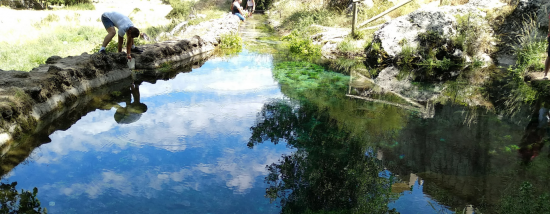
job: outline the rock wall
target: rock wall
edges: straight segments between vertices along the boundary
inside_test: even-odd
[[[441,36],[441,38],[449,39],[457,34],[457,16],[462,16],[470,14],[472,18],[475,17],[485,17],[486,13],[476,6],[472,4],[465,4],[467,5],[453,6],[429,7],[422,8],[405,16],[399,17],[391,21],[384,24],[379,30],[375,32],[373,42],[381,45],[381,49],[387,53],[388,57],[393,58],[397,57],[401,52],[406,44],[412,48],[418,48],[420,45],[419,34],[430,32],[434,32]],[[480,19],[471,20],[481,26],[488,27],[488,23],[484,20]],[[492,34],[492,32],[487,33]]]
[[[380,76],[374,75],[375,81],[380,83],[383,88],[401,93],[410,98],[421,101],[428,99],[438,93],[415,92],[415,87],[410,87],[410,81],[427,82],[438,84],[455,79],[467,66],[478,67],[487,67],[494,63],[491,56],[497,49],[497,42],[496,35],[487,18],[488,11],[498,10],[508,5],[497,0],[470,0],[467,4],[455,6],[439,6],[435,4],[429,4],[407,15],[399,17],[384,24],[375,32],[373,40],[365,49],[366,57],[364,64],[368,67],[380,69]],[[410,73],[407,80],[398,80],[396,70],[401,70]]]
[[[144,52],[140,54],[132,53],[132,57],[136,59],[136,71],[131,71],[128,67],[125,53],[92,54],[84,53],[79,56],[71,56],[64,58],[53,56],[48,59],[46,63],[28,72],[18,71],[0,71],[0,120],[0,147],[13,138],[18,138],[25,134],[33,133],[37,126],[37,122],[47,115],[62,107],[64,103],[70,102],[98,87],[111,83],[129,78],[136,72],[138,78],[166,78],[166,71],[176,69],[189,63],[193,56],[211,52],[219,43],[221,34],[231,32],[237,32],[240,21],[236,16],[228,14],[221,18],[193,27],[194,31],[190,31],[175,40],[141,46]],[[206,32],[206,36],[199,36],[198,32]]]

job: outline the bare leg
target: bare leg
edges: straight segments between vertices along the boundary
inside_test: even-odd
[[[112,39],[116,34],[115,27],[111,27],[107,29],[106,29],[108,33],[104,39],[102,46],[103,47],[107,47],[107,46]]]
[[[548,56],[547,57],[547,58],[545,62],[545,64],[544,77],[547,77],[547,74],[550,69],[550,55]]]

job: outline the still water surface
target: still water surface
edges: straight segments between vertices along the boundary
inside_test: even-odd
[[[37,147],[24,163],[20,164],[3,177],[2,182],[6,183],[18,181],[17,188],[29,190],[35,187],[39,189],[38,198],[50,213],[280,213],[282,208],[279,200],[271,200],[265,196],[269,185],[265,180],[269,173],[266,166],[278,162],[282,155],[290,155],[296,152],[296,148],[283,143],[259,143],[251,148],[247,146],[252,134],[251,128],[258,124],[259,115],[266,104],[281,103],[298,108],[298,104],[284,96],[272,74],[273,59],[271,55],[251,53],[245,50],[235,57],[210,59],[205,64],[189,73],[180,73],[175,78],[165,81],[161,80],[153,84],[145,82],[132,85],[134,92],[132,101],[89,112],[66,130],[59,130],[50,135],[51,142]],[[396,208],[403,213],[435,213],[427,202],[438,203],[422,192],[422,185],[413,179],[414,187],[390,204],[389,208]],[[124,114],[123,110],[139,104],[146,106],[144,112]]]
[[[522,210],[529,214],[534,202],[547,200],[539,194],[550,192],[548,187],[550,163],[543,139],[548,139],[538,115],[540,105],[533,107],[534,113],[522,112],[513,118],[506,118],[482,109],[470,109],[450,103],[434,106],[432,114],[423,114],[393,105],[346,97],[348,76],[322,71],[318,75],[319,68],[308,64],[282,61],[272,54],[261,54],[246,49],[233,56],[211,58],[199,67],[169,76],[165,80],[122,82],[110,88],[100,90],[80,104],[73,113],[69,112],[46,128],[46,136],[31,137],[14,144],[2,159],[2,183],[17,182],[17,190],[38,188],[37,198],[50,213],[318,213],[323,210],[335,213],[469,213],[467,206],[472,205],[486,213],[515,213],[509,210]],[[288,84],[292,78],[302,80],[297,84]],[[395,96],[385,100],[395,102]]]

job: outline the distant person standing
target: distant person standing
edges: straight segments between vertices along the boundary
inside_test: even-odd
[[[246,14],[243,11],[241,6],[242,0],[234,0],[232,5],[231,6],[231,10],[233,14],[237,16],[243,21],[245,21],[243,14]]]
[[[250,17],[255,10],[255,1],[253,0],[247,0],[247,8],[248,12],[250,15]]]
[[[544,79],[546,80],[548,79],[547,74],[550,69],[550,13],[549,16],[549,22],[547,40],[548,44],[547,51],[547,58],[545,62]]]
[[[114,12],[107,12],[103,13],[101,19],[103,24],[105,28],[108,33],[104,40],[101,48],[99,53],[106,53],[105,48],[116,34],[115,27],[118,28],[118,52],[122,52],[122,44],[124,40],[124,35],[128,36],[127,37],[126,48],[127,58],[131,60],[131,52],[139,53],[143,52],[134,46],[134,39],[140,35],[140,31],[135,27],[129,18],[121,13],[112,11]]]

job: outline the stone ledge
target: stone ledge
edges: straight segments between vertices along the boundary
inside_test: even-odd
[[[98,87],[131,77],[133,72],[127,67],[126,53],[90,54],[84,53],[79,56],[71,56],[64,58],[53,56],[47,59],[46,63],[28,72],[18,71],[1,71],[0,82],[0,146],[21,134],[32,133],[41,118],[54,111],[67,102],[73,102],[81,96]],[[231,32],[237,32],[240,21],[237,17],[229,14],[219,19],[212,20],[194,27],[192,32],[185,32],[189,35],[194,32],[201,32],[198,28],[204,28],[206,33],[205,38],[195,34],[187,38],[179,38],[175,40],[145,45],[140,47],[144,52],[140,54],[132,53],[132,57],[136,59],[136,69],[140,70],[140,76],[150,78],[164,78],[156,69],[167,63],[177,64],[182,61],[190,62],[193,57],[213,51],[220,41],[220,34]]]

